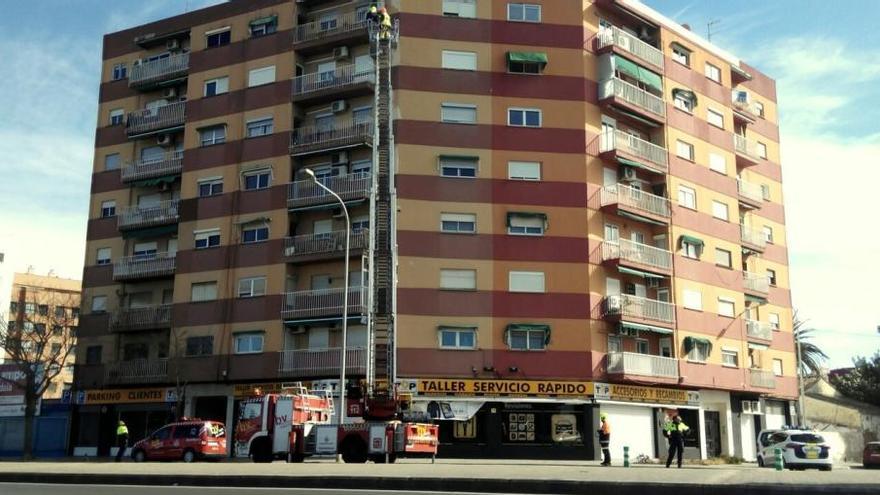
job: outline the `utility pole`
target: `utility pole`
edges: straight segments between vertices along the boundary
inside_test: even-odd
[[[797,371],[799,387],[798,408],[799,422],[799,426],[806,426],[805,416],[804,387],[804,383],[802,359],[801,342],[800,335],[795,334],[795,338],[797,355]]]
[[[715,25],[720,23],[722,21],[719,19],[713,19],[707,22],[707,40],[711,42],[712,36],[712,27]]]

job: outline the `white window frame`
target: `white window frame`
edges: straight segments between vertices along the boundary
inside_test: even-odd
[[[243,224],[241,227],[241,244],[256,244],[266,242],[270,239],[270,232],[269,225],[264,222],[256,222],[249,224]],[[254,240],[245,240],[246,232],[254,232]],[[260,238],[263,232],[265,233],[265,237]]]
[[[676,140],[676,155],[681,158],[691,161],[694,161],[694,152],[695,154],[694,146],[691,144],[681,140]]]
[[[111,80],[114,81],[122,80],[127,78],[127,65],[124,63],[118,63],[113,66],[111,73]]]
[[[205,45],[206,49],[218,48],[224,46],[231,44],[231,25],[211,30],[205,32]],[[228,42],[218,44],[214,46],[210,46],[209,41],[210,37],[222,34],[225,32],[229,32],[229,38]]]
[[[724,114],[721,112],[707,107],[707,112],[706,119],[709,124],[721,129],[724,129]]]
[[[508,279],[508,291],[520,293],[546,293],[546,276],[544,272],[530,271],[510,271]]]
[[[235,355],[248,354],[259,354],[264,352],[265,340],[265,334],[261,331],[250,331],[248,332],[240,332],[233,334],[233,351]],[[248,339],[248,350],[240,350],[240,344],[244,339]],[[255,349],[253,344],[258,341],[259,343],[258,349]]]
[[[772,366],[774,375],[779,377],[783,376],[784,368],[784,364],[782,359],[776,358],[772,358]]]
[[[523,161],[508,161],[508,179],[511,180],[534,181],[541,181],[541,170],[542,166],[541,162]]]
[[[687,355],[687,360],[694,362],[705,363],[708,359],[710,351],[708,344],[697,342],[691,350]]]
[[[248,70],[248,87],[255,87],[273,83],[276,82],[276,65],[269,65],[271,66],[262,67]]]
[[[252,138],[270,135],[274,132],[274,116],[268,116],[249,120],[246,122],[245,129],[245,138]]]
[[[695,189],[684,185],[678,185],[678,205],[693,210],[697,210],[696,191]]]
[[[777,274],[776,270],[772,269],[766,269],[766,272],[768,280],[771,286],[777,286],[778,283]]]
[[[761,102],[755,101],[754,104],[755,109],[757,113],[760,118],[765,118],[765,108],[763,103]]]
[[[476,274],[476,269],[462,269],[442,268],[440,271],[440,288],[446,290],[459,290],[474,291],[477,289]]]
[[[768,321],[772,330],[775,331],[780,331],[780,315],[777,313],[768,313]]]
[[[710,170],[711,170],[724,175],[727,175],[727,164],[725,156],[720,154],[709,152],[709,166]]]
[[[445,16],[467,18],[476,18],[476,0],[442,0],[441,13]]]
[[[442,50],[441,57],[441,67],[444,69],[454,70],[473,71],[477,71],[477,53],[475,52],[448,50]]]
[[[219,77],[210,79],[204,81],[203,88],[203,97],[208,97],[215,96],[223,94],[228,93],[229,89],[229,78],[230,77],[226,76]],[[214,84],[214,94],[209,96],[208,92],[208,87],[210,84]]]
[[[105,155],[104,160],[104,169],[107,171],[113,170],[117,170],[121,168],[121,157],[120,153],[110,153]]]
[[[479,157],[449,156],[440,155],[438,158],[438,168],[440,176],[450,178],[472,179],[477,177],[479,166]],[[457,174],[446,174],[444,170],[446,169],[457,170]],[[461,172],[473,169],[473,175],[462,174]]]
[[[538,4],[515,2],[507,3],[507,20],[512,22],[542,23],[542,6]],[[521,7],[522,17],[518,19],[513,17],[513,8],[518,6]],[[530,9],[533,13],[537,11],[537,19],[529,19],[527,13]]]
[[[726,221],[729,221],[729,206],[725,203],[713,199],[712,204],[712,215],[714,218]]]
[[[672,54],[671,58],[675,61],[685,66],[690,67],[690,60],[692,51],[680,45],[673,44],[671,48]]]
[[[208,249],[218,247],[221,242],[221,237],[220,229],[205,229],[207,230],[195,231],[193,232],[194,236],[194,249]],[[205,241],[205,246],[200,246],[198,245],[200,241]],[[213,242],[216,237],[216,243]]]
[[[701,250],[700,245],[688,242],[683,240],[681,244],[682,244],[682,256],[689,259],[699,259]]]
[[[718,297],[717,304],[717,315],[730,318],[735,318],[736,314],[736,305],[735,300],[730,298],[724,297]]]
[[[774,244],[773,229],[771,226],[765,226],[767,225],[763,226],[762,227],[762,234],[765,239],[769,244]]]
[[[718,67],[706,61],[705,66],[704,73],[707,78],[717,83],[721,83],[721,69]]]
[[[101,247],[96,250],[96,265],[107,265],[111,264],[112,260],[112,252],[111,247]]]
[[[441,213],[440,231],[444,233],[461,234],[476,234],[476,214],[468,213]],[[469,224],[470,228],[467,228]]]
[[[219,195],[223,193],[223,177],[211,177],[209,178],[203,178],[197,180],[197,193],[199,198],[205,198]],[[209,186],[209,194],[205,195],[201,195],[201,190],[202,186]],[[220,190],[215,193],[215,186],[220,185]]]
[[[685,288],[682,293],[683,295],[682,300],[682,304],[684,308],[693,310],[698,311],[702,311],[703,308],[702,303],[702,295],[701,291],[697,290],[689,289]]]
[[[109,118],[108,125],[112,126],[117,125],[123,125],[125,122],[125,112],[123,108],[119,108],[109,110]]]
[[[508,225],[507,230],[508,235],[533,236],[544,236],[546,229],[546,220],[540,217],[520,215],[513,214],[513,215],[510,221],[511,225]],[[520,225],[512,225],[517,221]]]
[[[756,142],[756,146],[757,152],[759,157],[763,159],[767,159],[768,157],[766,144],[765,144],[761,142]]]
[[[477,327],[440,326],[438,329],[438,347],[441,349],[460,349],[471,350],[477,348]],[[443,341],[444,333],[449,334],[453,334],[455,337],[455,344],[451,345],[445,345]],[[469,346],[461,344],[461,334],[470,334],[472,339],[473,344]]]
[[[242,173],[242,190],[249,191],[267,189],[272,186],[272,170],[269,168],[259,168],[261,169],[249,170]],[[247,187],[247,178],[258,176],[256,187],[251,188]],[[260,184],[260,177],[267,176],[266,185],[261,187]]]
[[[715,264],[722,267],[729,268],[733,268],[733,253],[728,250],[716,247],[715,252]],[[727,258],[727,263],[722,263],[719,259],[719,255],[723,255],[726,254]]]
[[[677,91],[673,99],[673,105],[677,108],[691,114],[693,113],[695,107],[694,103],[694,99],[684,96],[684,94]]]
[[[190,302],[201,302],[216,301],[218,297],[218,285],[217,281],[206,281],[204,282],[195,282],[191,284],[191,295]]]
[[[721,352],[721,356],[722,366],[726,367],[735,368],[739,368],[739,353],[736,349],[726,348],[722,347]],[[726,361],[725,358],[729,358],[732,357],[732,363]]]
[[[105,313],[107,310],[106,304],[107,302],[107,295],[96,295],[92,297],[91,308],[91,313]]]
[[[226,124],[218,124],[216,125],[209,126],[198,129],[200,147],[210,146],[225,143],[227,138],[227,128]],[[222,136],[218,134],[222,130]],[[210,136],[206,139],[209,132]]]
[[[477,106],[473,104],[459,103],[445,102],[441,104],[441,112],[440,119],[443,123],[466,124],[472,125],[477,123]],[[446,113],[448,111],[473,111],[473,120],[465,120],[450,118],[451,116]]]
[[[507,125],[512,127],[541,128],[543,125],[543,119],[542,110],[537,108],[509,107],[507,114]],[[527,123],[527,114],[536,113],[538,117],[538,121],[537,125],[531,125]],[[512,115],[515,113],[521,113],[522,120],[522,124],[517,125],[512,123]]]
[[[266,295],[267,278],[264,276],[259,276],[257,277],[248,277],[239,279],[238,284],[238,298],[248,298],[264,296]]]
[[[545,330],[532,329],[514,330],[509,330],[506,344],[510,350],[525,351],[545,351],[547,346],[546,339],[547,341],[547,335]],[[525,347],[513,347],[512,342],[514,332],[525,334]],[[538,333],[539,331],[542,336],[540,348],[531,348],[531,338],[533,333]]]
[[[101,206],[101,210],[100,214],[101,218],[110,218],[116,216],[116,200],[105,200],[107,201],[102,201]]]

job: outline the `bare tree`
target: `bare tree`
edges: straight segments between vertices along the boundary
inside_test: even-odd
[[[0,381],[15,391],[19,391],[24,398],[24,434],[22,458],[28,460],[33,459],[33,442],[34,420],[38,401],[68,365],[72,364],[76,340],[75,330],[78,318],[79,294],[66,295],[56,292],[44,293],[29,291],[24,298],[17,300],[17,311],[0,320],[0,350],[5,351],[4,373],[0,374]]]

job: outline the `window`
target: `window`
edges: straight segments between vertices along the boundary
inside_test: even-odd
[[[111,262],[111,248],[107,247],[97,248],[96,261],[96,265],[109,265]]]
[[[724,117],[722,113],[716,111],[711,109],[707,109],[707,119],[708,123],[719,128],[724,129]]]
[[[96,345],[94,346],[88,346],[86,349],[86,365],[96,365],[101,363],[102,359],[102,345]]]
[[[101,202],[101,218],[107,218],[115,216],[116,210],[116,202],[113,200],[110,200]]]
[[[223,190],[223,183],[222,176],[218,178],[210,178],[200,179],[198,182],[198,193],[199,197],[208,197],[222,194]]]
[[[763,103],[759,102],[754,102],[754,108],[756,111],[759,117],[764,118],[765,116],[765,108]]]
[[[198,336],[196,337],[187,337],[186,344],[185,354],[190,357],[195,356],[210,356],[213,352],[213,336]]]
[[[477,70],[476,53],[472,52],[468,52],[444,50],[442,52],[442,68],[447,69],[466,70],[473,71]]]
[[[717,313],[722,316],[733,318],[735,317],[735,301],[731,299],[724,298],[718,297],[718,309]]]
[[[277,30],[277,16],[271,16],[273,17],[255,20],[250,23],[250,33],[252,37],[257,37],[275,33]]]
[[[246,136],[247,138],[263,136],[272,134],[273,130],[273,117],[250,121],[246,123]]]
[[[762,197],[765,201],[770,201],[771,197],[770,186],[767,184],[761,184],[760,187],[761,187]]]
[[[712,213],[714,217],[722,220],[729,221],[729,212],[728,205],[724,203],[717,201],[713,200],[712,209]]]
[[[677,62],[686,66],[690,66],[690,59],[691,51],[677,44],[672,44],[672,59]]]
[[[125,79],[127,76],[127,69],[126,64],[122,63],[113,65],[112,74],[112,80],[115,81]]]
[[[726,161],[725,157],[722,155],[714,153],[709,153],[709,168],[714,171],[725,175],[727,174]]]
[[[268,66],[270,67],[259,68],[250,70],[248,78],[248,87],[253,87],[271,83],[274,83],[276,78],[276,66]]]
[[[609,335],[607,343],[607,353],[617,353],[622,351],[622,346],[621,337],[614,335]]]
[[[693,343],[693,348],[689,351],[687,355],[687,359],[691,361],[703,362],[707,361],[710,351],[710,344],[707,342],[701,341],[697,341]]]
[[[439,342],[440,348],[449,349],[474,349],[476,338],[476,328],[448,327],[439,327]]]
[[[545,293],[545,276],[544,272],[534,272],[512,271],[509,274],[509,292]]]
[[[467,233],[471,234],[476,232],[476,214],[441,213],[441,231],[447,233]]]
[[[256,224],[258,225],[244,226],[242,228],[242,233],[241,240],[243,244],[257,243],[267,241],[269,237],[269,227],[264,224]]]
[[[774,242],[773,235],[773,231],[772,227],[768,226],[763,226],[762,229],[762,234],[765,239],[767,242],[772,244]]]
[[[512,180],[516,180],[541,181],[541,164],[537,162],[509,161],[508,164],[508,178]]]
[[[478,158],[474,157],[440,156],[439,161],[440,174],[444,177],[456,177],[471,178],[476,177]]]
[[[769,313],[768,316],[768,320],[770,324],[772,330],[776,331],[780,330],[780,318],[778,313]]]
[[[122,125],[124,122],[124,109],[112,109],[109,113],[109,126]]]
[[[707,62],[705,65],[705,76],[710,79],[716,82],[721,83],[721,72],[719,68]]]
[[[763,159],[767,159],[767,148],[765,144],[760,142],[757,142],[756,144],[758,156]]]
[[[476,270],[460,269],[441,269],[440,280],[440,287],[444,289],[465,290],[476,290]]]
[[[33,315],[36,311],[36,307],[35,303],[32,303],[28,302],[30,303],[25,303],[25,314],[29,315]]]
[[[678,201],[679,205],[691,209],[696,210],[696,193],[694,189],[685,186],[679,185],[678,192]]]
[[[527,22],[541,22],[541,5],[520,3],[508,3],[508,21]]]
[[[644,339],[635,339],[636,348],[636,352],[640,354],[650,354],[650,349],[649,342]]]
[[[442,5],[442,11],[443,15],[467,18],[476,18],[476,0],[443,0]]]
[[[695,259],[699,259],[700,254],[702,249],[702,244],[697,243],[684,239],[681,241],[682,247],[682,255],[687,258]]]
[[[358,233],[363,231],[369,229],[369,216],[355,216],[351,221],[351,227],[352,233]]]
[[[220,246],[220,233],[219,229],[213,229],[211,230],[194,232],[195,240],[195,249],[202,249]]]
[[[212,301],[217,299],[217,281],[207,282],[193,283],[191,286],[191,302]]]
[[[508,216],[508,234],[517,235],[527,235],[540,236],[544,235],[546,221],[546,217],[542,214],[524,214],[510,213]]]
[[[673,100],[674,106],[689,113],[693,113],[694,107],[696,106],[694,92],[681,90],[673,90]]]
[[[475,105],[448,103],[443,103],[441,106],[441,121],[449,123],[476,123],[477,109]]]
[[[263,352],[264,336],[262,332],[250,332],[246,333],[239,333],[234,335],[234,350],[235,354],[244,354],[259,353]]]
[[[252,277],[250,278],[243,278],[239,280],[238,287],[238,297],[243,298],[263,296],[266,294],[266,277]]]
[[[198,130],[201,147],[224,143],[226,140],[226,126],[223,124],[204,128]]]
[[[702,311],[702,295],[700,291],[688,289],[683,289],[683,306],[688,309],[697,310]]]
[[[528,61],[508,59],[508,72],[516,74],[541,74],[546,65],[546,61]]]
[[[722,362],[722,366],[733,367],[738,367],[738,352],[735,350],[722,348],[721,354]]]
[[[767,277],[771,286],[776,286],[777,282],[776,271],[771,269],[767,269],[766,271]]]
[[[774,376],[782,376],[783,374],[783,363],[781,359],[774,358],[772,362]]]
[[[268,169],[261,169],[263,170],[250,171],[244,174],[243,181],[245,190],[253,190],[264,189],[270,186],[271,171]]]
[[[105,155],[104,166],[105,170],[115,170],[120,168],[121,163],[120,154],[118,153],[114,153]]]
[[[231,38],[231,32],[229,27],[226,27],[206,32],[206,48],[212,48],[230,44]]]
[[[541,110],[537,109],[510,108],[508,111],[508,126],[527,127],[542,127],[542,114]]]
[[[223,77],[207,80],[206,80],[204,84],[204,96],[208,97],[226,93],[228,92],[228,87],[229,77]]]
[[[693,145],[680,140],[676,140],[676,152],[678,156],[687,160],[694,161],[694,149]]]
[[[538,329],[511,328],[508,332],[508,345],[511,350],[544,350],[546,346],[547,332],[544,328]]]
[[[721,266],[727,268],[732,268],[732,252],[727,250],[716,248],[715,253],[715,261],[716,265]]]
[[[92,298],[91,312],[96,313],[102,313],[106,311],[106,306],[107,296],[103,295],[97,295]]]

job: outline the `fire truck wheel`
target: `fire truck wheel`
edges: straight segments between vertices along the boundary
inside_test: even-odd
[[[183,454],[182,459],[183,462],[187,463],[191,463],[195,461],[196,460],[196,456],[195,452],[191,449],[187,449]]]
[[[136,449],[131,455],[132,459],[136,462],[143,462],[146,460],[146,456],[145,452],[141,449]]]
[[[288,458],[288,462],[295,463],[303,463],[305,459],[305,455],[300,453],[296,453],[298,454],[290,454]]]
[[[343,460],[346,463],[365,463],[368,458],[367,447],[365,443],[361,438],[354,436],[350,436],[342,442],[340,448]]]
[[[261,438],[254,441],[251,447],[251,457],[254,463],[272,463],[272,457],[271,446],[267,438]]]

